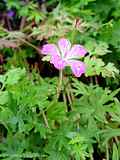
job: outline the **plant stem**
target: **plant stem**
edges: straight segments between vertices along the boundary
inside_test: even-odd
[[[90,77],[90,82],[93,86],[94,82],[93,77]]]
[[[48,128],[50,128],[48,122],[47,118],[44,112],[45,111],[42,111],[42,115],[46,126]]]
[[[76,37],[75,34],[76,36],[76,32],[75,27],[72,32],[72,43],[74,43],[74,37]]]
[[[21,31],[24,27],[26,21],[26,17],[23,16],[21,19],[20,25],[20,29]],[[25,0],[25,1],[26,6],[29,2],[29,0]]]
[[[73,95],[71,85],[69,80],[66,88],[66,92],[68,100],[71,110],[72,112],[73,108],[73,104],[74,96]]]
[[[21,31],[24,27],[26,21],[26,17],[22,17],[20,25],[20,29]]]
[[[39,53],[40,49],[31,43],[23,39],[19,38],[18,37],[19,40],[25,43],[33,48],[37,51],[38,51]]]
[[[109,160],[109,154],[108,143],[106,145],[106,160]]]
[[[12,31],[12,29],[11,24],[8,17],[6,15],[6,19],[9,32],[10,31]]]
[[[0,91],[3,91],[4,87],[5,89],[5,84],[2,84],[1,89],[0,87]]]
[[[93,156],[94,155],[90,154],[90,160],[93,160]]]
[[[63,98],[64,102],[66,109],[65,107],[66,111],[65,109],[66,113],[68,110],[67,106],[67,102],[65,92],[63,92]]]
[[[72,111],[73,109],[72,102],[70,90],[68,89],[66,89],[66,91],[68,99],[71,109]]]
[[[119,141],[117,137],[114,137],[116,144],[119,145]]]
[[[98,84],[99,84],[98,78],[99,77],[95,76],[95,83]]]
[[[63,75],[63,71],[61,69],[59,72],[59,79],[57,91],[57,101],[60,95],[60,93],[62,89],[62,85]]]

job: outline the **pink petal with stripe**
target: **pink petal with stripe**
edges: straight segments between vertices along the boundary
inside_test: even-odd
[[[67,63],[62,59],[61,58],[60,56],[52,56],[51,59],[50,63],[52,63],[56,69],[60,70],[64,69]]]
[[[85,56],[86,52],[87,53],[86,49],[82,46],[78,44],[74,45],[73,46],[69,52],[69,55],[68,53],[67,58],[77,58]]]
[[[44,45],[43,46],[41,52],[42,54],[47,55],[59,55],[59,52],[56,45],[54,44],[46,44]]]
[[[69,65],[70,65],[73,73],[76,77],[80,77],[83,73],[85,73],[86,68],[84,63],[80,61],[72,60],[74,61],[69,61]]]
[[[71,45],[70,41],[64,38],[61,38],[58,42],[58,46],[60,50],[62,56],[63,58],[70,49],[71,47]]]

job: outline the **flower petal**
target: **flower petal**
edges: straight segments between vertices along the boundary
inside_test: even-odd
[[[41,52],[42,54],[47,55],[59,55],[59,52],[56,45],[54,44],[46,44],[44,45],[43,46]]]
[[[86,68],[84,63],[80,61],[74,60],[73,61],[69,61],[69,65],[70,65],[73,73],[76,77],[80,77],[83,73],[85,73]]]
[[[61,38],[58,42],[58,44],[60,51],[62,55],[62,57],[65,57],[66,53],[70,50],[71,46],[71,45],[70,41],[64,38]]]
[[[68,55],[67,54],[67,58],[77,58],[82,57],[87,53],[86,49],[82,46],[78,44],[75,45],[74,44],[70,51]]]
[[[60,56],[52,56],[51,59],[50,63],[54,64],[54,66],[55,68],[60,70],[64,69],[67,63],[62,59],[61,58]]]

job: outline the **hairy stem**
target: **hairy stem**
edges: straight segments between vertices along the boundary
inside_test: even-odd
[[[60,95],[60,93],[62,89],[62,85],[63,75],[63,71],[61,69],[59,72],[59,79],[57,91],[57,101]]]
[[[6,19],[9,32],[10,31],[12,31],[12,29],[11,24],[8,17],[6,15]]]
[[[66,89],[68,99],[70,106],[71,110],[73,110],[72,102],[70,90],[68,89]]]
[[[21,31],[24,27],[26,21],[26,17],[22,17],[20,25],[20,29]]]
[[[46,126],[48,128],[50,128],[48,122],[47,118],[44,112],[45,111],[42,111],[42,115]]]
[[[31,43],[27,41],[24,39],[18,38],[19,40],[25,43],[33,48],[38,52],[40,51],[40,49]]]
[[[67,102],[65,92],[63,92],[63,98],[65,106],[65,111],[67,112],[68,111],[67,106]]]

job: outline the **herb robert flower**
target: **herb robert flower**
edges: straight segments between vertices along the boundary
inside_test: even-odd
[[[71,45],[70,41],[64,38],[62,38],[58,41],[58,45],[52,44],[47,44],[43,45],[43,47],[41,51],[41,53],[45,55],[49,55],[51,56],[50,61],[50,63],[52,63],[56,69],[61,70],[63,70],[66,66],[70,66],[73,73],[76,77],[80,77],[84,72],[85,74],[85,64],[77,59],[79,59],[79,58],[83,57],[87,53],[86,49],[82,46],[78,44],[76,44],[71,47]]]

